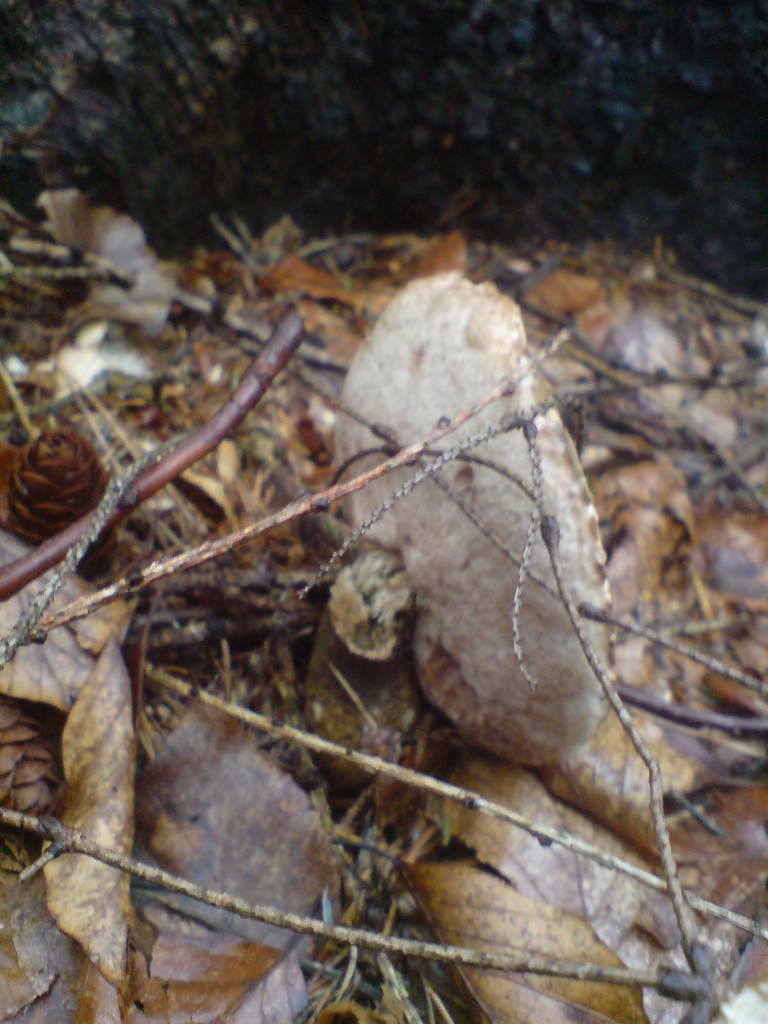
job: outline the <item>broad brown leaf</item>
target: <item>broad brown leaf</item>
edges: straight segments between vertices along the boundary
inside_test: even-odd
[[[192,1020],[203,1022],[224,1021],[232,1013],[239,1013],[246,1002],[253,999],[259,989],[264,989],[280,955],[277,950],[224,935],[209,933],[202,935],[184,935],[180,932],[166,932],[160,935],[149,958],[133,955],[131,961],[132,984],[129,1001],[132,1005],[129,1020],[134,1023],[167,1024]],[[297,1010],[306,998],[303,977],[299,974]],[[270,1019],[268,1015],[256,1013],[249,1020],[263,1024]]]
[[[100,845],[130,855],[133,836],[133,783],[135,762],[130,681],[116,643],[112,640],[103,652],[70,713],[63,733],[62,756],[67,785],[61,818],[65,825],[79,830]],[[130,903],[128,875],[84,856],[64,855],[45,866],[49,905],[62,930],[78,940],[113,987],[119,988],[123,980]]]
[[[516,951],[609,966],[621,966],[621,961],[596,938],[590,926],[579,917],[524,896],[502,880],[468,862],[412,866],[408,871],[409,879],[442,941],[496,953]],[[463,972],[470,990],[492,1024],[574,1024],[608,1024],[647,1024],[639,990],[597,983],[527,975],[505,975],[467,969]]]
[[[138,831],[147,849],[162,867],[207,887],[236,895],[246,900],[300,913],[312,912],[325,888],[335,886],[335,870],[330,845],[307,795],[278,766],[259,751],[256,739],[235,719],[200,704],[194,704],[140,780],[137,808]],[[289,933],[218,910],[194,904],[194,917],[223,930],[282,949],[292,940]]]
[[[490,865],[512,883],[523,895],[580,916],[593,927],[598,938],[622,957],[624,943],[637,946],[632,931],[641,919],[646,930],[653,932],[658,947],[671,948],[678,940],[677,927],[665,898],[639,886],[636,882],[575,854],[559,844],[545,846],[522,830],[452,803],[441,811],[452,832],[477,853],[480,862]],[[532,772],[473,752],[463,757],[451,781],[515,810],[531,821],[568,832],[608,853],[629,861],[646,870],[654,870],[654,863],[638,855],[621,837],[552,796]],[[638,962],[639,949],[634,950],[632,966],[647,965],[649,956]]]

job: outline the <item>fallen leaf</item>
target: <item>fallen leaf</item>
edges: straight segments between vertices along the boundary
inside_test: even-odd
[[[407,875],[441,941],[496,953],[520,951],[529,954],[594,963],[605,966],[621,966],[621,961],[595,937],[591,927],[577,916],[522,895],[502,879],[467,862],[411,865]],[[465,968],[462,973],[472,994],[492,1024],[561,1024],[611,1022],[618,1024],[647,1024],[639,989],[532,975],[505,975]]]
[[[74,1018],[78,1024],[122,1024],[121,1001],[117,988],[108,982],[97,965],[87,959],[82,965],[81,974],[76,990],[77,1004]]]
[[[711,900],[751,918],[764,903],[765,880],[768,869],[768,837],[765,832],[768,821],[768,785],[714,788],[696,797],[696,804],[709,826],[709,830],[689,815],[679,818],[670,829],[682,884]]]
[[[261,285],[278,294],[297,292],[315,299],[330,300],[352,307],[359,313],[368,316],[377,316],[391,298],[391,291],[382,289],[359,289],[351,279],[337,278],[321,268],[316,267],[296,256],[289,254],[283,258],[277,267],[259,279]]]
[[[615,323],[599,351],[629,369],[648,374],[663,371],[671,375],[681,374],[688,368],[686,355],[676,333],[652,309],[638,309]]]
[[[119,601],[103,607],[98,613],[67,626],[51,631],[43,644],[22,646],[11,661],[0,669],[0,693],[13,697],[39,701],[67,712],[93,670],[94,656],[99,654],[111,639],[121,640],[130,615],[130,606]],[[21,615],[50,580],[53,570],[31,583],[11,598],[0,603],[0,632],[7,634],[15,625]],[[84,581],[73,575],[67,580],[53,602],[53,610],[93,591]],[[4,566],[30,551],[30,547],[4,531],[0,531],[0,561]]]
[[[611,713],[605,717],[593,739],[580,753],[556,765],[542,767],[540,774],[553,794],[592,816],[618,835],[625,837],[639,849],[657,855],[658,849],[649,809],[650,789],[647,769],[634,748],[628,735],[615,715]],[[700,764],[692,758],[677,753],[665,738],[663,731],[649,719],[635,720],[652,754],[660,766],[664,783],[682,794],[690,791],[702,771]]]
[[[162,867],[211,889],[236,895],[248,901],[306,914],[315,910],[323,890],[336,886],[332,851],[317,814],[305,793],[273,762],[260,752],[257,740],[235,719],[200,704],[194,704],[140,779],[137,803],[137,829],[148,851]],[[194,902],[194,918],[231,933],[281,949],[291,941],[290,933]]]
[[[655,617],[666,614],[671,596],[665,590],[669,565],[676,559],[681,560],[696,537],[696,524],[684,477],[662,453],[605,468],[594,484],[594,496],[608,553],[607,573],[610,586],[613,612],[620,617],[631,614],[641,621],[652,611]]]
[[[54,238],[63,244],[101,257],[133,279],[132,287],[125,288],[110,284],[98,284],[93,287],[86,307],[91,318],[96,319],[101,316],[138,325],[151,336],[159,335],[165,325],[173,295],[175,282],[171,273],[160,265],[154,253],[147,245],[143,229],[129,217],[104,206],[92,206],[86,196],[76,188],[43,192],[38,199],[50,220]]]
[[[606,294],[602,284],[595,278],[586,276],[567,269],[555,269],[534,283],[526,292],[526,301],[551,314],[563,317],[584,309],[595,303],[605,300]]]
[[[768,612],[768,517],[729,509],[715,509],[703,513],[697,517],[698,544],[693,554],[693,564],[701,571],[708,586],[719,593],[756,611]]]
[[[82,951],[73,940],[61,932],[52,917],[46,903],[44,879],[39,875],[23,884],[5,874],[0,879],[0,1021],[40,1021],[69,1024],[75,989],[83,959]]]
[[[305,1007],[307,1002],[307,991],[303,973],[300,964],[298,952],[294,949],[283,957],[249,992],[238,1007],[224,1018],[221,1024],[284,1024],[288,1021],[293,1021]]]
[[[38,962],[31,971],[22,963],[11,929],[13,921],[13,913],[8,896],[8,884],[11,880],[0,877],[0,1020],[7,1020],[48,990],[55,977],[54,971],[45,963]],[[39,942],[39,938],[36,934],[34,938]],[[13,888],[20,889],[17,883]]]
[[[458,231],[453,231],[445,235],[439,236],[431,240],[428,244],[405,269],[404,280],[409,281],[445,272],[456,271],[465,274],[467,259],[467,243],[462,233]]]
[[[644,960],[637,959],[642,953],[631,933],[639,920],[653,933],[659,948],[672,948],[678,941],[678,930],[666,898],[642,887],[635,882],[555,844],[546,847],[524,831],[455,804],[446,804],[440,811],[451,833],[476,852],[480,861],[493,867],[525,896],[575,914],[590,924],[601,941],[624,960],[624,944],[631,946],[634,959],[625,961],[634,967],[647,966],[651,959],[646,949]],[[609,854],[628,860],[646,870],[654,870],[655,863],[638,854],[619,835],[553,796],[532,772],[474,753],[465,754],[450,781],[514,810],[528,820],[556,829],[563,829]]]
[[[61,817],[63,824],[80,831],[101,846],[130,856],[133,837],[133,784],[135,765],[131,684],[116,642],[109,642],[77,698],[65,726],[62,741],[62,757],[67,785]],[[79,941],[112,987],[119,988],[123,980],[130,905],[128,875],[88,857],[66,853],[44,867],[49,907],[63,931]]]
[[[306,333],[314,336],[322,342],[322,350],[318,355],[324,361],[332,361],[336,366],[347,368],[362,338],[363,328],[357,326],[319,302],[309,299],[299,299],[295,307],[303,319]]]
[[[150,958],[134,955],[131,961],[132,981],[129,1000],[133,1007],[128,1020],[135,1023],[164,1024],[194,1020],[200,1024],[223,1021],[231,1011],[238,1011],[253,992],[255,986],[266,984],[267,977],[280,955],[277,950],[224,935],[209,933],[202,935],[184,935],[178,932],[164,932],[158,937]],[[264,1024],[264,1017],[255,1016],[250,1019]]]

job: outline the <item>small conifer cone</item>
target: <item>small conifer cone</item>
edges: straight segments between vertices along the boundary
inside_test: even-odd
[[[16,534],[34,543],[38,543],[56,534],[96,506],[104,494],[108,481],[108,477],[93,446],[72,429],[56,429],[42,434],[38,439],[21,449],[8,478],[7,504],[8,510],[7,526]]]
[[[26,713],[21,703],[8,698],[0,697],[0,806],[25,813],[38,814],[49,810],[61,783],[52,744],[41,732],[40,726],[31,715]]]

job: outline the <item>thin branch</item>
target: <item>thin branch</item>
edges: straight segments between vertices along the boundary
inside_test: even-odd
[[[659,645],[691,660],[726,678],[730,679],[763,696],[768,698],[768,687],[764,682],[717,659],[711,657],[691,646],[670,640],[659,632],[626,619],[615,617],[590,605],[581,605],[577,611],[585,618],[615,626],[650,640]]]
[[[764,718],[751,718],[686,707],[676,704],[672,704],[643,688],[621,683],[617,688],[620,695],[625,702],[641,711],[651,714],[675,725],[693,729],[717,730],[728,733],[740,739],[751,738],[763,739],[768,736],[768,721]]]
[[[41,622],[39,634],[40,638],[49,630],[84,617],[113,600],[141,590],[153,583],[177,573],[206,563],[242,544],[285,523],[318,511],[325,511],[334,503],[394,470],[413,465],[426,449],[457,429],[472,416],[505,394],[510,386],[509,381],[502,381],[476,405],[460,413],[449,423],[436,427],[429,435],[350,481],[335,484],[324,490],[298,499],[275,513],[225,536],[209,541],[171,557],[155,561],[129,577],[124,577],[92,594],[73,601],[58,613]],[[503,416],[498,425],[492,426],[446,451],[440,465],[484,441],[522,425],[522,417]],[[0,570],[0,599],[3,595],[3,570]],[[423,472],[428,476],[440,467],[434,466]]]
[[[554,960],[526,953],[496,954],[466,948],[392,937],[362,929],[327,924],[319,920],[265,906],[250,903],[237,897],[208,889],[99,845],[76,830],[68,829],[55,819],[48,817],[43,819],[0,808],[0,822],[8,826],[31,832],[55,844],[58,853],[82,854],[162,889],[189,897],[203,903],[278,927],[303,934],[387,953],[409,956],[460,966],[512,973],[526,973],[619,985],[651,987],[670,998],[685,1001],[696,1001],[705,990],[702,979],[667,970],[636,970]],[[21,882],[26,880],[38,869],[36,864],[22,873]]]
[[[680,930],[684,953],[692,971],[696,971],[695,923],[686,902],[679,879],[663,811],[663,787],[659,766],[651,754],[643,737],[625,707],[616,690],[617,680],[610,669],[602,664],[585,630],[577,608],[568,588],[559,551],[559,526],[554,516],[543,514],[541,520],[541,533],[550,555],[550,559],[562,601],[586,657],[608,700],[648,771],[650,787],[650,810],[659,849],[666,886]]]

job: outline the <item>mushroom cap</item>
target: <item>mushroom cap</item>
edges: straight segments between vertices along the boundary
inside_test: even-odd
[[[534,764],[565,759],[590,740],[605,711],[604,696],[563,608],[543,541],[536,535],[518,617],[524,663],[537,685],[532,689],[522,672],[513,647],[513,605],[519,570],[502,548],[521,558],[533,505],[530,456],[521,430],[494,437],[468,459],[455,460],[395,504],[370,531],[371,539],[400,553],[416,592],[417,620],[414,645],[420,682],[429,700],[445,713],[469,741],[511,761]],[[510,414],[532,411],[549,393],[527,344],[518,306],[491,284],[475,285],[453,273],[415,281],[397,294],[355,356],[343,390],[341,407],[389,430],[403,446],[424,437],[440,419],[471,407],[506,376],[515,388],[444,441],[445,448]],[[573,600],[606,609],[609,599],[597,518],[575,448],[556,410],[535,416],[542,467],[543,512],[559,522],[562,563]],[[415,472],[404,470],[385,477],[350,496],[346,510],[351,523],[360,524]],[[338,422],[335,447],[340,461],[380,444],[373,432],[341,411]],[[595,649],[606,662],[610,659],[610,630],[604,625],[585,621],[584,627]]]

